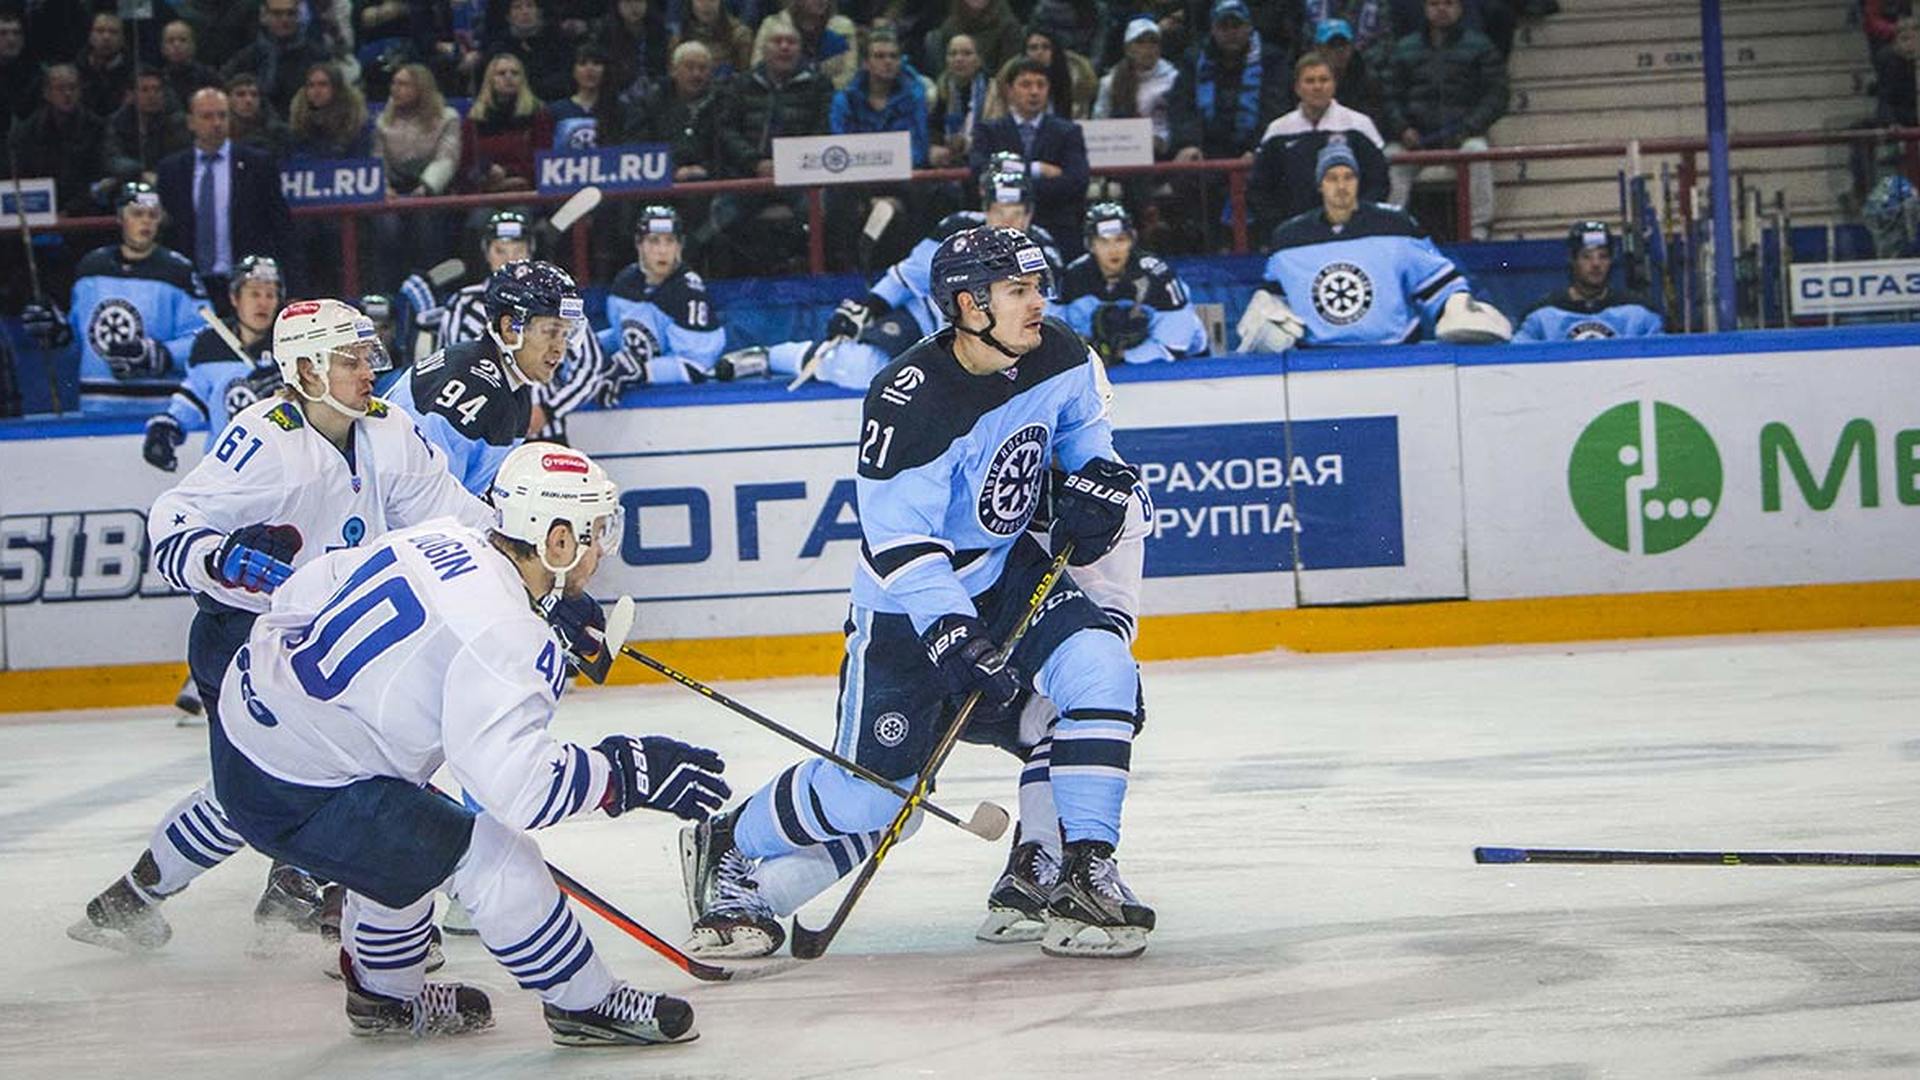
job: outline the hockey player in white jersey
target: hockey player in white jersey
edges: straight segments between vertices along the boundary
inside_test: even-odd
[[[270,352],[272,326],[284,296],[284,285],[276,259],[251,254],[236,262],[228,284],[235,315],[223,321],[229,336],[239,343],[246,357],[236,356],[228,338],[209,326],[194,337],[186,359],[186,375],[163,411],[147,419],[142,451],[145,462],[170,473],[178,468],[176,449],[184,443],[188,432],[205,430],[208,451],[234,415],[280,388],[283,380]]]
[[[631,387],[702,382],[711,376],[729,380],[738,375],[765,374],[764,363],[755,370],[738,371],[732,363],[716,371],[716,363],[724,351],[726,333],[702,278],[683,262],[684,232],[678,212],[669,205],[655,204],[643,207],[635,223],[636,260],[617,274],[605,300],[608,328],[599,334],[601,348],[607,357],[607,373],[596,392],[602,405],[613,407],[623,391]]]
[[[293,570],[331,551],[358,547],[399,526],[447,516],[476,526],[492,522],[493,510],[461,487],[409,416],[372,396],[375,373],[385,364],[370,321],[341,300],[325,299],[291,304],[280,313],[274,325],[273,354],[287,384],[278,394],[239,411],[198,466],[155,502],[147,520],[153,567],[170,583],[193,594],[198,607],[188,640],[189,666],[213,722],[228,663],[269,601],[269,595]],[[244,846],[209,787],[202,786],[168,810],[130,872],[93,899],[69,934],[79,940],[134,951],[158,948],[172,935],[158,905]],[[290,923],[299,929],[317,929],[320,899],[312,879],[290,866],[275,865],[255,917],[264,924]]]
[[[579,604],[598,612],[583,590],[618,533],[619,491],[584,454],[554,445],[530,444],[515,450],[500,468],[492,494],[497,520],[483,528],[448,519],[394,532],[369,548],[333,553],[299,570],[281,587],[234,660],[212,736],[215,787],[238,834],[264,852],[314,869],[348,888],[341,933],[347,1016],[353,1034],[457,1034],[491,1025],[491,1004],[477,987],[424,981],[434,890],[447,881],[489,950],[522,987],[538,992],[553,1041],[572,1046],[676,1042],[694,1039],[692,1008],[682,999],[635,989],[614,978],[560,893],[530,832],[582,814],[650,809],[702,821],[730,795],[717,753],[660,736],[609,735],[591,747],[555,739],[548,731],[574,652],[607,655],[618,632],[577,620],[551,624],[540,612]],[[482,808],[472,811],[425,786],[442,764]]]
[[[921,338],[945,327],[949,322],[933,299],[930,278],[932,259],[942,242],[957,232],[982,226],[1009,228],[1024,232],[1040,247],[1055,278],[1063,271],[1056,240],[1043,228],[1032,224],[1034,197],[1031,176],[1025,162],[1012,154],[999,154],[981,176],[982,208],[949,214],[898,263],[876,280],[866,298],[844,300],[830,317],[823,340],[780,343],[764,351],[773,373],[792,376],[819,356],[814,375],[822,381],[864,391],[876,373]],[[753,362],[750,349],[728,354],[728,362]]]
[[[1264,283],[1254,292],[1238,325],[1240,352],[1281,352],[1295,345],[1394,345],[1418,340],[1423,318],[1433,320],[1439,340],[1463,343],[1503,342],[1512,336],[1511,326],[1499,310],[1475,300],[1461,271],[1423,235],[1411,217],[1396,207],[1359,201],[1357,168],[1352,150],[1343,142],[1327,144],[1317,156],[1316,175],[1323,207],[1293,217],[1276,228]]]
[[[508,264],[533,259],[535,252],[533,233],[525,213],[503,209],[489,216],[482,238],[482,252],[488,270],[485,277],[456,291],[444,304],[434,346],[440,352],[454,344],[486,338],[494,321],[485,299],[493,274]],[[550,379],[536,384],[531,391],[532,406],[527,430],[515,433],[519,436],[565,441],[565,416],[593,398],[605,374],[605,357],[599,341],[590,332],[570,335],[562,362]],[[484,490],[484,478],[474,490]]]

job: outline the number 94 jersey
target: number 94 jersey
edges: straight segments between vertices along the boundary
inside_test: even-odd
[[[224,429],[200,463],[154,503],[147,522],[154,567],[169,583],[231,607],[257,612],[267,609],[267,594],[228,588],[207,574],[204,558],[222,545],[226,534],[252,524],[288,524],[299,530],[303,543],[292,564],[297,568],[329,552],[372,542],[391,529],[450,515],[479,528],[493,524],[493,510],[460,486],[447,469],[445,458],[431,446],[407,414],[375,398],[366,416],[354,422],[350,449],[344,452],[308,424],[301,406],[278,395],[243,409]]]
[[[266,772],[292,783],[331,788],[372,776],[388,776],[423,785],[444,762],[459,785],[499,820],[520,828],[538,828],[598,807],[611,767],[603,754],[552,737],[547,729],[569,673],[554,632],[536,612],[514,564],[489,543],[484,532],[444,519],[389,534],[368,548],[331,554],[303,568],[279,588],[224,681],[220,722],[233,745]]]

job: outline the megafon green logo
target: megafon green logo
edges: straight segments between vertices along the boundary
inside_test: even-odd
[[[1657,401],[1630,401],[1606,410],[1588,424],[1574,444],[1568,466],[1568,483],[1572,503],[1582,523],[1602,542],[1628,553],[1659,554],[1682,546],[1704,530],[1719,505],[1723,477],[1721,459],[1710,433],[1691,415],[1677,406]]]

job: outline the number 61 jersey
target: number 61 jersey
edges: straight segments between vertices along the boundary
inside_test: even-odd
[[[277,395],[247,407],[231,420],[198,465],[153,504],[147,527],[153,566],[169,583],[231,607],[258,612],[269,606],[267,594],[230,588],[211,578],[204,563],[230,532],[253,524],[287,524],[299,530],[303,545],[292,561],[296,569],[328,552],[362,545],[395,528],[449,515],[476,527],[491,527],[493,510],[466,490],[450,475],[443,456],[432,447],[408,415],[375,398],[365,416],[353,422],[350,448],[344,452],[308,424],[301,405]]]

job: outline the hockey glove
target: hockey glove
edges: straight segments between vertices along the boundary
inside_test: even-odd
[[[436,308],[433,286],[425,276],[417,273],[408,276],[400,285],[398,291],[413,309],[417,320],[421,319],[425,313]]]
[[[294,572],[291,562],[302,546],[301,534],[295,526],[255,524],[243,527],[229,534],[217,551],[209,555],[206,567],[210,576],[228,587],[254,592],[272,592]]]
[[[1112,549],[1126,523],[1128,500],[1139,480],[1137,472],[1125,463],[1095,458],[1058,482],[1053,493],[1051,543],[1056,553],[1069,539],[1074,545],[1069,565],[1085,567]]]
[[[159,376],[166,373],[172,365],[172,356],[165,346],[149,337],[111,342],[105,347],[103,358],[117,379]]]
[[[639,738],[611,734],[595,746],[612,764],[611,784],[600,805],[610,817],[641,808],[671,813],[685,820],[704,821],[731,796],[731,788],[721,776],[725,764],[716,752],[658,735]]]
[[[840,302],[832,314],[826,326],[826,338],[836,338],[857,339],[876,313],[874,298],[860,299],[849,298]]]
[[[590,596],[580,595],[541,603],[548,621],[561,640],[573,667],[596,684],[604,683],[621,645],[629,638],[635,617],[634,604],[630,597],[623,597],[615,603],[610,617]]]
[[[142,452],[144,460],[153,467],[170,472],[176,471],[178,465],[176,448],[185,442],[185,434],[177,421],[170,415],[163,413],[151,417],[146,423]]]
[[[1269,352],[1274,353],[1285,352],[1306,334],[1306,325],[1292,310],[1275,286],[1265,285],[1254,291],[1237,326],[1240,342],[1236,350],[1240,353]]]
[[[30,303],[23,308],[21,316],[25,331],[36,347],[45,350],[63,349],[72,342],[72,332],[63,315],[58,308],[50,304]]]
[[[949,694],[957,696],[976,690],[981,692],[983,705],[999,709],[1009,704],[1020,692],[1020,673],[998,656],[998,647],[989,637],[985,626],[977,617],[956,613],[941,616],[922,636],[922,641]]]
[[[1151,314],[1145,306],[1126,301],[1102,304],[1093,312],[1089,342],[1098,356],[1109,366],[1123,363],[1128,350],[1147,341],[1151,331]]]
[[[762,346],[751,346],[726,352],[715,363],[712,376],[722,382],[765,376],[770,370],[768,349]]]

